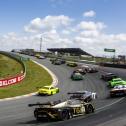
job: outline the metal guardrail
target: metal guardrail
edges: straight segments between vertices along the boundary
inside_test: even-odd
[[[19,55],[9,52],[0,51],[0,54],[2,54],[12,58],[19,62],[23,67],[23,73],[26,73],[26,67],[24,61],[27,59]],[[28,58],[27,60],[29,60]]]

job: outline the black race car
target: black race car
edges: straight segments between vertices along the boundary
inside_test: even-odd
[[[50,62],[52,62],[52,64],[57,65],[65,64],[65,60],[61,59],[54,59]]]
[[[51,62],[53,63],[51,64],[57,65],[61,65],[62,64],[60,60],[55,60]]]
[[[90,73],[94,73],[98,72],[98,69],[96,67],[92,67],[90,66],[87,72]]]
[[[28,105],[29,107],[34,106],[40,106],[36,108],[35,107],[34,113],[34,117],[35,115],[36,120],[40,120],[44,119],[44,120],[46,119],[47,121],[54,120],[66,120],[72,118],[76,116],[78,116],[86,114],[92,113],[94,112],[94,108],[92,104],[90,103],[85,103],[85,102],[81,100],[69,99],[71,100],[67,100],[63,102],[53,102],[43,103],[45,104],[41,103],[31,104]]]
[[[102,79],[106,81],[111,81],[113,79],[118,77],[116,74],[112,73],[105,73],[107,74],[103,74],[101,75],[101,79]]]

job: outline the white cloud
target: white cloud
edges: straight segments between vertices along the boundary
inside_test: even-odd
[[[103,23],[105,22],[82,21],[77,24],[76,22],[72,23],[72,19],[67,16],[61,15],[58,16],[46,16],[46,17],[42,19],[40,18],[36,18],[31,21],[26,27],[25,25],[25,30],[28,32],[32,32],[32,34],[25,35],[17,35],[17,34],[13,32],[0,36],[0,50],[7,50],[25,48],[34,48],[35,50],[39,50],[40,42],[40,38],[42,35],[42,49],[45,50],[46,48],[71,47],[77,47],[81,48],[89,53],[96,55],[103,55],[104,53],[104,48],[115,48],[117,51],[117,53],[124,54],[126,54],[126,49],[125,51],[126,43],[126,33],[114,34],[106,34],[103,29],[107,26]]]
[[[78,29],[87,30],[101,30],[105,28],[106,26],[103,22],[99,22],[87,21],[83,21],[81,22],[77,25]]]
[[[66,30],[62,30],[62,34],[66,35],[70,35],[70,31]]]
[[[84,18],[85,17],[93,17],[97,14],[92,10],[89,11],[83,13]]]
[[[85,37],[89,37],[93,38],[94,37],[98,37],[100,35],[99,31],[95,30],[91,31],[87,30],[88,31],[85,30],[81,32],[80,31],[80,36]]]
[[[39,19],[41,18],[36,18],[32,20],[29,24],[24,27],[24,30],[27,32],[34,32],[32,33],[36,32],[36,33],[41,31],[42,32],[44,30],[56,29],[69,26],[73,20],[73,19],[70,18],[70,17],[62,15],[58,15],[60,16],[46,16],[45,18]]]

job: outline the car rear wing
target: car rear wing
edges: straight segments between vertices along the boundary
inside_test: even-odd
[[[48,106],[52,106],[57,104],[61,102],[61,100],[56,100],[58,101],[48,102],[42,103],[38,102],[33,104],[28,104],[28,107],[38,106],[43,107]]]
[[[29,104],[28,103],[28,107],[39,106],[43,106],[50,105],[51,106],[52,105],[51,102],[41,103],[37,102],[39,103]]]
[[[69,95],[70,94],[85,94],[85,92],[68,92],[67,94]]]

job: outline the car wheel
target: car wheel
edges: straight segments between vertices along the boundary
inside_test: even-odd
[[[85,106],[85,110],[86,114],[93,113],[94,111],[94,109],[92,105],[90,103],[89,105]]]
[[[59,89],[57,89],[57,93],[59,93]]]
[[[40,116],[39,118],[36,110],[34,111],[34,115],[37,121],[40,121],[41,120]]]
[[[73,112],[69,112],[69,119],[73,118]]]
[[[70,117],[69,112],[66,110],[62,112],[62,117],[61,117],[63,121],[66,120],[68,120]]]

